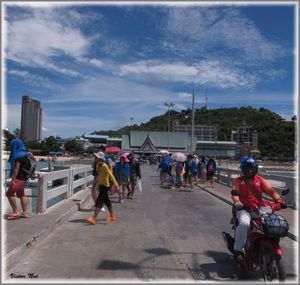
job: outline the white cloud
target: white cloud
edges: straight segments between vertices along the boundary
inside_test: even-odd
[[[178,97],[179,98],[186,99],[186,98],[190,99],[192,96],[192,94],[183,92],[179,92],[181,93],[177,93]]]
[[[188,55],[203,54],[203,52],[209,52],[214,54],[221,51],[228,51],[231,55],[233,51],[236,57],[257,64],[261,61],[265,62],[269,61],[271,62],[285,55],[285,50],[278,43],[269,41],[259,30],[254,22],[244,16],[237,7],[199,7],[177,9],[179,8],[170,8],[165,25],[164,39],[161,46],[169,51],[177,54]],[[226,56],[225,52],[221,56]]]
[[[133,64],[122,65],[120,68],[120,75],[125,75],[131,73],[141,74],[142,73],[154,74],[158,76],[162,76],[164,78],[168,80],[180,80],[180,78],[190,78],[195,76],[198,74],[198,70],[192,66],[188,66],[183,63],[175,63],[171,64],[152,60],[146,61],[140,61]]]
[[[53,63],[54,58],[62,55],[71,57],[72,58],[81,57],[85,55],[90,44],[88,39],[77,29],[73,29],[59,23],[55,18],[55,13],[50,9],[43,11],[36,9],[31,17],[24,19],[12,21],[6,24],[7,28],[6,51],[7,58],[23,65],[49,69],[54,71],[72,76],[78,76],[77,72],[60,67]]]
[[[149,74],[163,80],[177,82],[183,82],[209,86],[213,86],[219,88],[231,88],[238,89],[242,87],[251,88],[259,81],[258,77],[245,72],[241,69],[230,65],[226,62],[222,62],[217,60],[211,60],[209,59],[200,61],[192,65],[188,65],[183,63],[165,63],[165,62],[156,60],[140,61],[131,64],[121,65],[119,74],[123,76],[131,74],[138,75]]]
[[[96,66],[100,68],[103,67],[103,62],[102,61],[95,58],[90,59],[89,61],[91,64]]]
[[[70,86],[65,90],[59,93],[54,94],[49,98],[48,102],[87,102],[100,103],[122,104],[123,102],[133,103],[152,100],[154,101],[161,102],[168,100],[174,96],[174,93],[169,91],[163,87],[152,84],[146,84],[133,81],[126,78],[122,78],[115,76],[107,76],[99,74],[97,77],[90,77]]]
[[[12,69],[8,71],[8,74],[20,77],[24,79],[24,82],[33,86],[41,87],[46,88],[53,90],[61,90],[61,87],[55,83],[51,82],[48,78],[40,75],[34,74],[31,73],[25,70],[18,70]]]

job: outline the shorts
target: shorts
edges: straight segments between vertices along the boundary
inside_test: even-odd
[[[184,179],[183,178],[184,175],[183,174],[181,175],[177,175],[177,177],[178,181],[182,183]]]
[[[208,178],[206,179],[209,179],[214,176],[215,173],[210,171],[207,171],[206,177]]]
[[[172,183],[175,184],[176,184],[176,175],[172,175],[171,178]]]
[[[120,180],[120,181],[117,182],[121,185],[128,185],[130,182],[130,177],[128,177],[122,176]]]
[[[20,180],[14,179],[14,180],[10,185],[6,193],[6,196],[9,197],[13,197],[16,192],[17,197],[20,198],[25,196],[25,188],[27,181],[25,180]]]
[[[134,185],[136,185],[137,180],[137,176],[130,176],[130,183]]]
[[[106,187],[102,185],[99,185],[99,192],[95,205],[96,208],[102,208],[102,207],[104,203],[107,207],[111,207],[112,205],[112,204],[109,197],[108,192],[110,189],[110,187]]]

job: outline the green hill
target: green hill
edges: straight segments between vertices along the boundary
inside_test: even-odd
[[[271,158],[286,159],[290,156],[294,156],[295,150],[295,117],[290,122],[275,113],[263,108],[257,109],[250,107],[242,107],[240,108],[222,108],[209,110],[205,108],[195,110],[195,124],[208,125],[215,125],[218,129],[218,140],[229,141],[231,137],[231,131],[244,125],[250,126],[258,132],[258,148],[261,152],[262,156],[268,156]],[[168,125],[168,111],[165,114],[151,118],[147,123],[143,123],[139,125],[133,125],[131,130],[144,131],[167,131]],[[181,124],[191,124],[192,109],[187,109],[180,112],[172,110],[170,113],[172,126],[172,121],[177,120]],[[129,132],[132,127],[126,126],[116,131],[97,131],[92,134],[106,134],[112,137],[118,137]]]

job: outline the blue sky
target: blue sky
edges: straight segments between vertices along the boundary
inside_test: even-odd
[[[8,127],[11,131],[20,126],[22,96],[27,95],[42,102],[43,114],[43,137],[54,135],[69,137],[100,130],[116,130],[130,123],[130,117],[134,117],[133,124],[139,124],[166,112],[165,102],[173,102],[177,111],[191,107],[192,89],[195,88],[196,100],[195,108],[202,108],[205,103],[205,91],[207,90],[209,108],[250,106],[267,108],[289,119],[296,113],[296,98],[295,66],[298,52],[296,44],[296,4],[268,2],[256,4],[231,2],[210,4],[198,3],[137,3],[105,4],[98,2],[77,4],[73,2],[57,3],[53,2],[11,3],[2,3],[3,73],[5,80],[3,102],[5,110],[3,127]]]

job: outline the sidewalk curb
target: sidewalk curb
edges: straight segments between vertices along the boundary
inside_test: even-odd
[[[205,188],[207,187],[203,187],[198,184],[194,184],[198,187],[208,193],[212,195],[226,203],[232,206],[233,206],[233,202],[232,202],[229,200],[207,189]],[[293,240],[297,242],[297,236],[290,232],[288,232],[286,236]]]
[[[41,231],[26,242],[10,251],[4,256],[3,257],[6,271],[10,270],[9,269],[17,260],[19,258],[24,254],[27,253],[33,248],[40,242],[44,239],[49,236],[49,234],[55,230],[58,227],[68,220],[75,212],[79,210],[87,203],[88,203],[91,198],[91,195],[87,194],[83,199],[76,203],[67,211],[62,215],[61,215],[55,219],[55,221],[51,224],[46,226],[46,228],[42,230]]]

